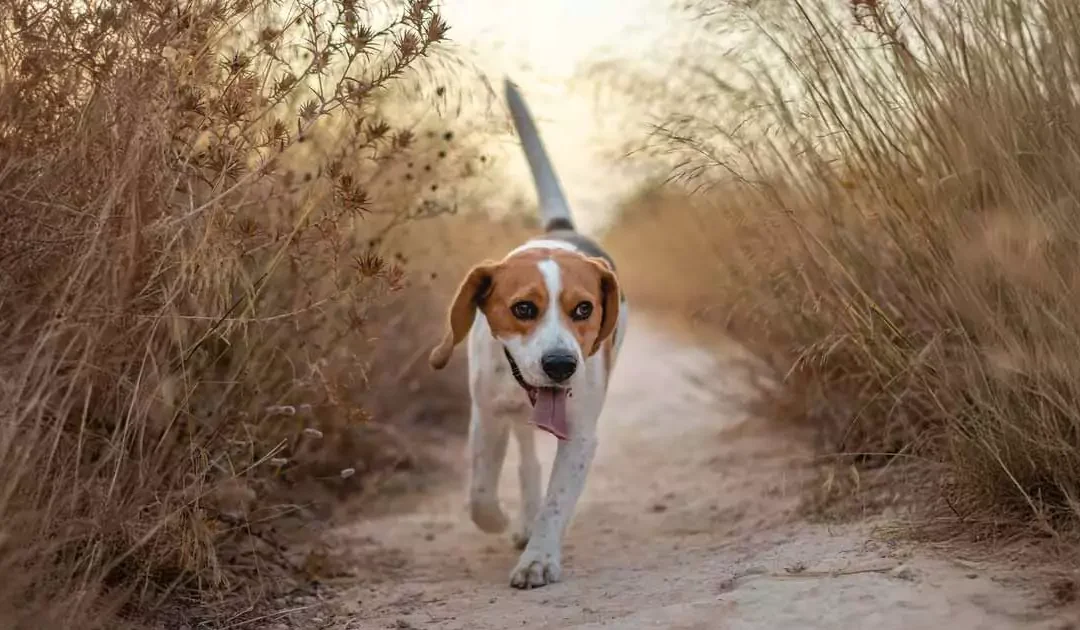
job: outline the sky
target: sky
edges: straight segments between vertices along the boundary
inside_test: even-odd
[[[611,155],[627,134],[641,134],[647,122],[634,108],[631,99],[616,111],[611,99],[604,99],[602,107],[595,95],[596,86],[581,77],[589,64],[602,60],[641,64],[658,57],[676,25],[667,9],[669,0],[444,0],[442,7],[455,48],[465,52],[501,92],[502,77],[509,77],[519,85],[528,103],[572,205],[580,230],[591,233],[602,229],[614,206],[640,183],[640,176],[625,171],[625,163],[614,163]],[[529,189],[527,200],[535,200],[523,154],[512,144],[502,160],[506,169],[502,174],[518,190]]]

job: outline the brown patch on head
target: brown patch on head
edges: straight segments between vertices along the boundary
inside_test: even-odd
[[[459,287],[448,314],[448,330],[442,342],[431,353],[429,362],[436,370],[446,366],[455,346],[464,340],[472,326],[477,308],[482,310],[496,337],[527,336],[543,321],[544,316],[553,305],[559,309],[564,325],[573,333],[586,356],[594,355],[613,331],[618,318],[619,302],[619,288],[617,280],[609,265],[603,259],[587,257],[564,249],[526,249],[497,263],[486,262],[473,268]],[[560,267],[561,291],[557,301],[552,299],[539,264],[550,259]],[[520,302],[530,302],[536,306],[536,317],[524,320],[514,315],[513,306]],[[583,302],[590,303],[592,311],[587,318],[576,319],[573,314]]]
[[[620,290],[616,276],[607,262],[601,258],[589,257],[562,250],[549,250],[549,257],[559,265],[562,277],[562,288],[559,298],[563,318],[575,335],[580,346],[587,356],[593,356],[613,332],[619,315]],[[576,320],[572,314],[583,301],[592,305],[592,313],[588,318]]]
[[[528,249],[508,257],[498,265],[493,275],[492,289],[482,305],[481,309],[496,337],[527,336],[541,321],[551,301],[543,275],[539,267],[539,263],[549,257],[549,250]],[[536,304],[538,315],[534,319],[524,320],[515,317],[511,309],[515,303],[526,301]]]
[[[536,303],[542,314],[545,310],[549,301],[543,277],[537,265],[546,257],[528,249],[497,263],[487,261],[471,269],[459,287],[450,307],[448,315],[448,329],[442,341],[430,354],[429,363],[434,369],[441,369],[448,363],[455,346],[465,339],[472,326],[477,308],[482,309],[493,331],[499,336],[528,333],[538,322],[539,318],[529,321],[521,320],[513,316],[510,307],[518,301],[527,300]]]

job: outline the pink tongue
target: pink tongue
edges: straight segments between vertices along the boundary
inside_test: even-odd
[[[539,388],[537,392],[537,398],[533,410],[532,422],[540,428],[563,440],[568,439],[568,427],[566,417],[566,402],[567,394],[565,389],[549,388]]]

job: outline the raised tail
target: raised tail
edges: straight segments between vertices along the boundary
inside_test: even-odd
[[[545,231],[550,232],[554,230],[575,230],[569,205],[525,102],[516,86],[508,78],[505,82],[506,97],[515,127],[520,138],[537,190],[540,205],[540,209]]]

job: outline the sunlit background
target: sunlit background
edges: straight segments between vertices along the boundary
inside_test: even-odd
[[[509,76],[522,88],[574,209],[581,230],[596,232],[603,227],[616,203],[641,184],[643,166],[622,158],[627,144],[643,137],[650,119],[634,100],[602,98],[602,86],[588,74],[596,64],[613,63],[630,67],[657,68],[678,51],[679,31],[686,31],[686,22],[670,9],[669,0],[551,0],[543,2],[492,0],[449,0],[442,7],[451,27],[452,48],[475,64],[485,74],[501,99],[501,79]],[[499,173],[517,184],[514,192],[532,200],[531,183],[523,156],[504,136],[491,150],[501,156]]]

